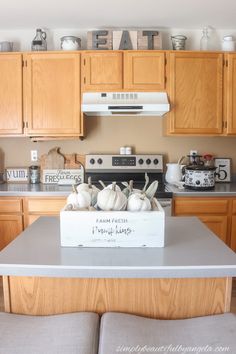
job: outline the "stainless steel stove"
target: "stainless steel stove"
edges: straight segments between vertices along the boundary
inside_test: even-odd
[[[164,183],[163,162],[163,155],[152,154],[126,155],[113,155],[91,154],[86,156],[85,166],[86,176],[86,181],[89,176],[91,176],[93,184],[100,186],[99,180],[102,180],[106,185],[116,180],[118,184],[124,188],[120,182],[132,180],[134,181],[134,188],[138,188],[142,189],[145,183],[145,173],[147,173],[151,183],[154,179],[159,181],[158,188],[156,193],[156,197],[163,207],[167,215],[171,215],[172,209],[172,192],[168,191]]]

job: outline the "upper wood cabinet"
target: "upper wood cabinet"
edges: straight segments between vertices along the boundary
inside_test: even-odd
[[[1,53],[0,56],[0,135],[18,135],[23,133],[23,116],[22,107],[23,103],[22,98],[22,54],[5,54]]]
[[[147,51],[133,51],[129,52],[124,52],[124,88],[128,90],[163,90],[165,87],[165,52]]]
[[[129,51],[125,52],[115,51],[106,51],[98,52],[86,52],[82,54],[82,91],[139,91],[150,91],[163,90],[165,86],[165,53],[158,51]]]
[[[27,127],[27,135],[34,136],[77,136],[81,135],[81,125],[80,72],[80,54],[68,53],[33,53],[25,56],[25,89],[24,93],[25,111],[25,120]]]
[[[226,54],[225,57],[225,64],[226,62],[225,69],[225,79],[224,84],[225,82],[225,114],[226,132],[228,135],[232,135],[232,134],[236,135],[236,54]]]
[[[86,52],[82,54],[82,91],[118,91],[122,89],[123,81],[123,56],[121,52],[106,51],[98,52]]]
[[[168,76],[168,89],[171,106],[171,110],[168,116],[168,133],[173,134],[211,135],[222,134],[223,126],[223,54],[219,53],[201,52],[179,52],[167,54],[169,71]]]

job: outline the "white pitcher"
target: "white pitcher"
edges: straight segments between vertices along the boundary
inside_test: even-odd
[[[165,178],[166,182],[171,184],[176,182],[180,182],[182,179],[182,171],[183,165],[181,165],[177,163],[167,163],[166,166],[167,166],[167,170],[165,176]]]

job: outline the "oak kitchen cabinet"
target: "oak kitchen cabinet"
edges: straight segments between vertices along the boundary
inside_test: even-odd
[[[22,93],[23,95],[22,86],[22,55],[14,53],[1,53],[0,58],[0,103],[0,136],[10,135],[14,136],[17,135],[21,135],[23,132],[23,110]]]
[[[81,117],[80,84],[80,54],[70,53],[32,53],[24,56],[25,69],[24,76],[24,99],[25,115],[24,119],[27,130],[27,135],[34,136],[80,136],[82,132]]]
[[[0,250],[6,246],[13,240],[27,227],[41,216],[54,216],[59,215],[60,210],[63,208],[66,203],[66,197],[0,197]]]
[[[226,63],[225,72],[225,78],[224,82],[225,90],[225,108],[224,113],[226,118],[225,119],[226,131],[227,135],[236,135],[236,54],[231,53],[225,55],[225,65]]]
[[[28,198],[24,198],[24,223],[25,227],[27,227],[41,216],[52,216],[59,215],[60,210],[65,206],[66,202],[66,197],[26,197]]]
[[[234,250],[236,253],[236,200],[233,200],[232,212],[232,216],[231,231],[231,241],[230,245],[233,251]]]
[[[82,91],[121,91],[125,90],[132,91],[150,91],[163,90],[165,87],[165,52],[159,51],[106,51],[89,51],[82,54]]]
[[[17,237],[23,230],[23,216],[22,199],[17,197],[1,197],[0,200],[0,250],[1,250]]]
[[[204,198],[200,197],[175,197],[174,200],[174,216],[196,216],[214,232],[219,238],[230,246],[230,232],[231,216],[232,200],[231,198],[207,197]]]
[[[168,68],[168,89],[171,106],[171,110],[168,116],[168,134],[178,134],[183,135],[187,134],[196,135],[218,135],[223,133],[223,53],[199,52],[187,52],[181,51],[179,52],[171,52],[167,54]]]
[[[26,54],[12,53],[10,54],[0,53],[0,98],[1,102],[0,109],[0,136],[50,136],[57,137],[61,136],[66,137],[83,135],[83,121],[81,113],[80,88],[81,84],[80,75],[80,54],[76,53],[61,53],[56,52],[52,53],[32,53]]]

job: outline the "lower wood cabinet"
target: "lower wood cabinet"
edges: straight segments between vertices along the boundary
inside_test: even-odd
[[[24,223],[25,227],[26,227],[31,224],[35,221],[41,216],[52,216],[59,215],[60,210],[63,208],[66,203],[66,197],[31,197],[27,198],[24,198]]]
[[[232,235],[230,235],[231,218],[232,202],[232,198],[223,198],[211,197],[207,198],[195,197],[176,197],[174,200],[174,215],[179,216],[196,216],[212,231],[223,241],[230,246],[231,246]]]
[[[2,197],[0,200],[0,251],[5,247],[19,235],[23,230],[23,215],[22,202],[21,198],[14,198]]]
[[[236,252],[236,200],[233,200],[232,210],[232,214],[231,231],[231,235],[230,242],[231,240],[230,244],[231,248]]]

